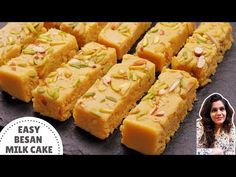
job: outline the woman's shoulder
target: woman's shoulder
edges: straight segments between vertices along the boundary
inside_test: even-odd
[[[203,119],[199,118],[196,120],[196,124],[197,128],[203,127],[202,120]]]

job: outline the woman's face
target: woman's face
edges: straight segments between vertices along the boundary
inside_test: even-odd
[[[220,101],[213,102],[210,115],[211,115],[211,118],[213,122],[217,125],[222,125],[226,118],[226,110],[224,104],[223,105],[222,101],[218,100]]]

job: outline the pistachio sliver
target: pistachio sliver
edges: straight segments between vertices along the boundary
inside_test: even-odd
[[[50,42],[50,45],[52,46],[65,44],[65,41],[54,41]]]
[[[29,49],[25,49],[22,51],[23,53],[24,54],[34,55],[36,52],[33,50]]]
[[[113,97],[109,96],[105,96],[105,98],[113,102],[117,102],[117,100]]]
[[[47,90],[47,94],[52,98],[55,100],[59,98],[59,88],[50,88]]]
[[[83,97],[91,97],[95,96],[96,93],[94,92],[88,92],[84,94]]]
[[[73,83],[73,87],[79,86],[77,85],[80,84],[80,79],[78,79]]]
[[[55,71],[53,72],[52,72],[48,75],[49,79],[51,77],[53,77],[57,75],[57,72]]]
[[[142,65],[138,66],[129,66],[129,69],[134,70],[141,70],[145,69],[146,66],[145,65]]]
[[[31,77],[36,77],[37,76],[37,72],[35,70],[31,70],[28,72],[28,76]]]
[[[38,33],[37,32],[34,27],[31,23],[27,23],[26,25],[30,32],[34,33]]]
[[[99,112],[104,113],[112,113],[113,111],[114,110],[103,108],[101,108],[100,107]]]
[[[41,94],[45,92],[45,88],[43,87],[38,87],[37,90],[37,92]]]
[[[140,112],[140,109],[137,107],[133,109],[130,111],[130,114],[136,114]]]

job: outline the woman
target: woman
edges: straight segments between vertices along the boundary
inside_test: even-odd
[[[218,93],[214,93],[207,98],[204,102],[201,108],[200,113],[201,118],[197,120],[197,154],[201,155],[206,154],[218,155],[229,154],[235,154],[235,128],[233,122],[234,111],[226,99]]]

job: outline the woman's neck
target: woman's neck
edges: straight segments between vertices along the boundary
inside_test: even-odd
[[[222,125],[215,125],[215,135],[219,135],[221,131]]]

